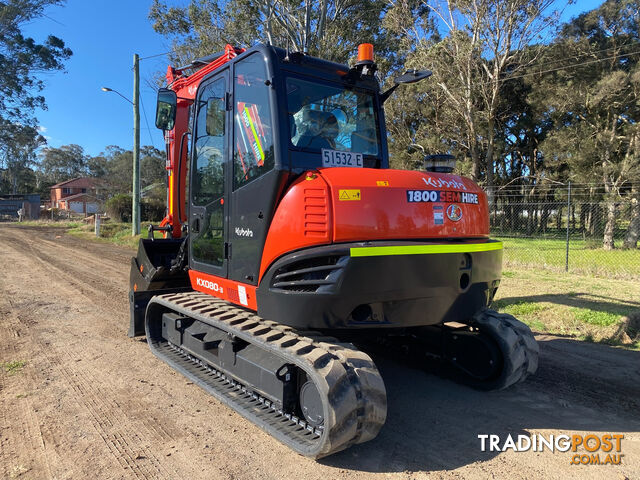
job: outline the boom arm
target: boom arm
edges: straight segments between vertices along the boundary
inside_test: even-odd
[[[194,101],[199,84],[206,75],[216,70],[238,55],[245,51],[245,49],[226,45],[224,53],[189,76],[185,75],[182,70],[168,66],[167,75],[168,88],[177,93],[177,103],[175,124],[173,129],[165,132],[165,141],[167,145],[167,165],[168,177],[167,214],[161,223],[159,227],[169,227],[172,238],[180,238],[182,234],[182,225],[187,222],[185,211],[185,193],[188,157],[187,153],[188,149],[187,140],[189,116],[189,107]]]

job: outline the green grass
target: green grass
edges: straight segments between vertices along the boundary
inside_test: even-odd
[[[500,301],[498,301],[496,307],[501,309],[504,313],[510,314],[514,316],[521,316],[532,315],[546,308],[545,306],[539,303],[522,301],[513,304],[507,305],[501,308]]]
[[[611,278],[605,279],[590,275],[556,272],[541,268],[537,269],[511,266],[503,277],[492,307],[502,312],[511,314],[531,327],[533,331],[571,337],[581,340],[603,343],[633,349],[640,349],[640,281]]]
[[[96,237],[93,225],[83,224],[67,229],[67,233],[74,236],[89,240],[115,244],[136,249],[141,238],[147,238],[147,231],[148,221],[141,225],[141,234],[135,236],[131,234],[131,224],[127,223],[112,222],[108,221],[103,223],[100,230],[100,237]],[[158,232],[154,232],[154,238],[162,238],[162,233]]]
[[[101,224],[100,238],[95,236],[95,232],[94,225],[80,221],[53,221],[46,219],[36,220],[26,221],[15,225],[31,227],[36,227],[59,228],[69,234],[83,239],[126,246],[133,249],[137,248],[140,238],[147,238],[147,229],[149,222],[142,222],[140,230],[142,233],[136,236],[131,235],[131,223],[114,222],[109,220],[105,221]],[[154,238],[162,238],[162,233],[158,232],[154,232]]]
[[[8,374],[9,375],[14,375],[20,372],[25,365],[26,365],[26,361],[11,361],[13,362],[8,362],[0,364],[0,365]]]
[[[569,272],[600,276],[632,279],[633,278],[640,280],[640,249],[616,249],[608,252],[601,248],[601,244],[586,240],[578,240],[570,239],[569,250]],[[564,239],[535,239],[513,238],[501,238],[504,245],[504,262],[506,267],[528,267],[551,270],[558,272],[564,271],[566,259],[566,244]]]
[[[15,225],[24,226],[47,227],[61,228],[67,229],[72,228],[76,228],[83,224],[82,222],[67,220],[54,221],[45,219],[38,220],[30,220],[19,223]]]
[[[613,325],[619,321],[621,317],[614,313],[596,311],[584,308],[571,308],[571,312],[576,320],[588,324],[602,326],[608,326]]]

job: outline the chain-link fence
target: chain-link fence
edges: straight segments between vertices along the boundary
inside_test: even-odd
[[[609,196],[599,185],[583,184],[547,186],[543,189],[527,186],[508,186],[494,189],[489,195],[492,236],[503,240],[505,265],[521,266],[589,274],[606,277],[640,279],[640,196],[634,184]]]

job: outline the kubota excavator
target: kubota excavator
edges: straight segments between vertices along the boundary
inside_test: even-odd
[[[149,228],[150,238],[141,240],[136,258],[132,258],[130,288],[130,336],[145,335],[153,353],[239,413],[299,453],[316,459],[376,437],[386,418],[386,392],[382,378],[367,351],[391,355],[476,388],[499,390],[522,380],[537,369],[538,346],[529,328],[514,318],[488,309],[501,279],[502,243],[490,239],[487,197],[473,181],[453,174],[449,156],[427,156],[425,171],[390,170],[383,104],[397,86],[426,79],[431,72],[411,70],[396,78],[393,88],[381,92],[371,45],[362,44],[353,67],[262,44],[246,50],[227,45],[224,51],[167,71],[167,87],[159,90],[156,126],[164,130],[167,146],[168,210],[161,225]],[[155,230],[163,231],[165,238],[153,239]]]

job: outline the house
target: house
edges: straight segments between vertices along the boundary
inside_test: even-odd
[[[85,214],[94,213],[98,212],[98,201],[96,197],[96,184],[94,179],[84,177],[65,181],[57,184],[51,187],[51,207]]]
[[[38,219],[40,211],[40,194],[27,194],[25,195],[0,195],[0,218],[7,217],[18,218],[18,210],[22,209],[24,214],[24,218],[29,219]]]

